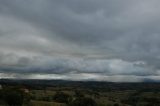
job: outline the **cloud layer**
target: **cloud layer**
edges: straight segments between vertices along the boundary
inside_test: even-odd
[[[4,0],[0,2],[0,74],[0,78],[9,77],[20,78],[20,76],[25,76],[25,78],[34,78],[36,75],[39,78],[47,78],[81,80],[85,79],[94,80],[117,81],[136,81],[141,81],[146,78],[151,79],[160,80],[156,78],[160,76],[160,22],[160,13],[159,0],[141,0],[137,1],[131,0],[121,0],[119,1],[103,0],[40,0]]]

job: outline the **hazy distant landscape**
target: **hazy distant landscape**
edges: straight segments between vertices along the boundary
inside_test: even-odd
[[[36,106],[159,106],[160,104],[160,83],[153,82],[131,83],[118,83],[108,82],[86,81],[77,81],[55,80],[17,80],[1,79],[0,82],[1,86],[0,95],[0,105],[3,106]]]

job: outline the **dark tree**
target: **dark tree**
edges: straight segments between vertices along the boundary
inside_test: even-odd
[[[115,103],[114,106],[119,106],[119,104],[117,103]]]
[[[80,91],[76,90],[75,93],[75,97],[81,98],[79,97],[84,97],[84,94]]]
[[[6,90],[8,91],[4,91],[3,96],[4,101],[10,106],[22,106],[23,102],[24,96],[22,92],[17,90],[18,91],[14,90]]]
[[[58,92],[53,96],[55,97],[53,97],[56,102],[63,103],[68,103],[70,97],[71,96],[63,92]]]
[[[70,105],[71,106],[97,106],[96,102],[91,98],[83,97],[79,98],[78,98],[73,101]]]

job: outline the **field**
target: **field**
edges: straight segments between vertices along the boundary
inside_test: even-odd
[[[51,80],[47,81],[39,80],[40,81],[34,80],[1,80],[1,83],[2,87],[0,91],[1,94],[0,99],[1,99],[0,103],[2,106],[7,105],[13,106],[13,104],[15,104],[19,106],[160,106],[160,84],[158,83],[117,83],[101,82],[97,82],[65,81],[59,81]],[[10,98],[9,100],[7,99]]]

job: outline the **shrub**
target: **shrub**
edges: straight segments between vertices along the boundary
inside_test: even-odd
[[[58,92],[54,95],[53,99],[57,102],[62,103],[68,103],[70,97],[71,96],[67,94],[62,92]]]
[[[17,90],[7,90],[3,92],[3,98],[6,103],[10,106],[22,106],[23,102],[24,96],[22,92]]]
[[[77,98],[68,106],[97,106],[96,102],[91,98],[83,97],[79,98]]]

